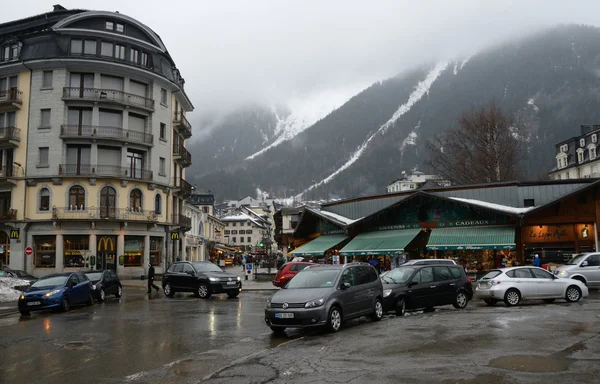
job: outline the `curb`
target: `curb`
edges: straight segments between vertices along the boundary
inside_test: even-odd
[[[19,312],[16,302],[14,308],[8,309],[4,309],[0,310],[0,317],[4,317],[16,314],[19,314]]]

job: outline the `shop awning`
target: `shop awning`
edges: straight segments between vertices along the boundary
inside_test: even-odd
[[[370,232],[363,233],[358,235],[353,239],[344,247],[340,251],[341,256],[379,255],[400,254],[404,252],[404,248],[418,235],[421,229],[406,229],[404,230],[393,230]]]
[[[509,250],[516,249],[515,238],[515,228],[508,226],[499,226],[495,227],[477,227],[443,228],[437,228],[432,230],[427,246],[427,250],[496,250],[507,249]]]
[[[214,248],[219,250],[227,252],[228,251],[238,251],[234,248],[233,248],[220,244],[217,245],[216,244]]]
[[[324,235],[317,238],[311,241],[292,251],[290,255],[297,256],[323,256],[326,251],[332,248],[341,243],[348,238],[346,235],[341,235]]]

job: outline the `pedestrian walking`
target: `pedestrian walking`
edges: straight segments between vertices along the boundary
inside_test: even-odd
[[[154,284],[155,270],[155,269],[150,262],[149,266],[148,275],[148,289],[147,293],[150,294],[151,292],[151,288],[153,288],[157,290],[155,291],[159,291],[159,287]]]
[[[533,265],[536,267],[540,267],[542,266],[541,259],[540,259],[538,254],[534,254]]]

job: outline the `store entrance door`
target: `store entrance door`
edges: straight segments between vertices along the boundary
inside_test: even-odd
[[[96,266],[96,270],[103,270],[107,269],[109,270],[116,271],[116,243],[117,239],[116,236],[99,236],[98,239],[97,249]]]

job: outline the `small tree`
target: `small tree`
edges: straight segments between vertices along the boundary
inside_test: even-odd
[[[517,180],[523,176],[523,155],[520,141],[514,135],[511,129],[513,125],[512,119],[508,116],[492,101],[488,105],[476,108],[468,112],[464,112],[458,119],[458,126],[447,130],[428,142],[429,164],[436,174],[456,184],[471,184]]]

